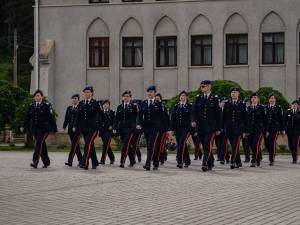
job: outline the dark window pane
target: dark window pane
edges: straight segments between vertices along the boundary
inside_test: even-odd
[[[284,62],[284,34],[283,32],[281,33],[263,33],[262,36],[262,63],[265,64],[283,64]]]
[[[238,65],[247,64],[248,62],[248,34],[227,34],[226,37],[226,64],[229,65]]]
[[[210,35],[195,35],[191,36],[191,66],[196,66],[211,65],[212,63],[212,36]]]
[[[177,37],[170,36],[172,37],[157,37],[157,41],[156,39],[157,45],[157,56],[156,54],[157,60],[157,66],[176,66],[177,64]]]
[[[109,38],[107,37],[94,37],[89,39],[89,66],[92,67],[108,67],[109,65]]]
[[[123,57],[122,61],[123,63],[123,67],[139,67],[143,65],[143,38],[141,37],[123,37]]]

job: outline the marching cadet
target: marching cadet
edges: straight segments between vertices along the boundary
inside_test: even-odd
[[[79,94],[75,94],[71,97],[72,101],[72,105],[67,107],[67,108],[63,125],[64,132],[68,126],[68,133],[71,143],[71,148],[69,153],[68,160],[65,164],[66,165],[71,167],[73,162],[73,159],[76,153],[79,164],[82,160],[82,154],[80,148],[80,141],[81,135],[79,131],[73,131],[73,126],[75,121],[75,117],[78,109],[78,105],[80,100],[80,98]]]
[[[114,164],[115,160],[115,157],[112,151],[111,146],[111,142],[113,135],[113,128],[115,117],[115,113],[114,111],[110,109],[110,102],[109,100],[105,100],[102,102],[102,106],[104,114],[105,119],[103,125],[103,129],[99,135],[101,137],[103,144],[102,152],[102,156],[100,162],[100,164],[105,165],[106,158],[107,154],[110,160],[110,164]]]
[[[297,152],[299,143],[300,127],[300,119],[299,102],[298,100],[294,100],[291,104],[291,108],[287,110],[284,116],[283,123],[284,128],[282,132],[284,136],[286,131],[286,133],[288,138],[288,142],[289,148],[291,152],[293,163],[293,164],[297,164]]]
[[[226,135],[224,129],[223,124],[222,122],[222,127],[221,132],[216,138],[217,153],[218,161],[220,161],[220,164],[225,164],[225,160],[228,164],[229,163],[230,153],[229,155],[228,149],[228,145]],[[223,97],[219,99],[219,106],[221,110],[221,118],[223,121],[223,113],[225,104],[227,101],[228,100],[224,97]]]
[[[140,143],[143,133],[142,129],[136,129],[136,131],[133,138],[133,149],[134,153],[133,157],[135,161],[136,157],[137,157],[139,163],[140,163],[142,159],[142,155],[140,149]],[[137,106],[139,110],[140,106],[141,101],[139,100],[132,100],[133,103],[137,105]]]
[[[51,104],[43,99],[44,96],[42,90],[36,90],[33,95],[34,99],[33,103],[29,106],[23,123],[21,126],[20,130],[22,133],[26,130],[30,129],[30,123],[31,125],[31,130],[36,142],[33,157],[33,162],[29,165],[36,169],[38,166],[40,156],[44,165],[43,168],[47,168],[50,164],[50,160],[48,155],[46,143],[46,138],[48,137],[49,133],[53,132],[53,133],[57,132],[57,128],[54,114],[53,113]]]
[[[159,157],[161,165],[165,164],[164,163],[167,159],[166,141],[168,137],[168,132],[170,128],[170,119],[167,107],[166,106],[163,102],[162,99],[162,95],[159,93],[157,93],[155,97],[156,100],[162,103],[162,105],[164,109],[164,116],[163,123],[161,127],[161,134],[159,139],[160,147],[160,151],[159,149],[160,155],[160,157]]]
[[[193,105],[192,112],[192,127],[197,128],[197,132],[199,136],[201,142],[203,146],[204,154],[202,164],[202,171],[206,172],[207,170],[211,170],[214,165],[214,158],[212,152],[215,136],[220,134],[221,126],[221,112],[219,107],[218,100],[217,96],[213,95],[211,92],[211,81],[207,80],[201,82],[200,89],[201,87],[202,94],[197,97]]]
[[[261,143],[263,139],[263,135],[265,130],[265,115],[264,106],[259,103],[260,99],[259,100],[259,96],[257,93],[253,93],[250,98],[252,104],[248,107],[247,112],[247,133],[249,134],[248,138],[249,141],[249,145],[252,151],[251,167],[260,166],[260,163],[262,158],[261,151]]]
[[[161,102],[155,100],[156,88],[155,86],[150,86],[147,90],[148,99],[143,101],[141,104],[141,110],[140,115],[143,129],[146,140],[147,150],[147,157],[145,165],[142,167],[146,170],[149,171],[151,167],[151,162],[153,162],[153,170],[157,170],[159,166],[159,144],[158,140],[162,129],[162,125],[164,122],[164,108]]]
[[[250,148],[249,144],[249,140],[248,135],[244,135],[242,138],[242,145],[244,153],[245,158],[244,163],[249,163],[250,161],[250,152],[249,148]],[[244,102],[246,109],[246,114],[248,111],[248,106],[252,105],[251,104],[250,100],[249,98],[245,98],[243,102]]]
[[[246,136],[245,129],[247,122],[247,117],[245,104],[239,98],[240,94],[240,90],[237,88],[231,88],[231,97],[229,101],[225,103],[223,114],[223,124],[226,136],[226,140],[228,140],[231,146],[232,151],[231,152],[231,164],[230,168],[232,169],[242,167],[242,164],[239,151],[240,142],[243,136]]]
[[[95,150],[94,141],[97,136],[98,131],[102,125],[103,119],[103,113],[99,106],[98,102],[94,98],[93,100],[93,95],[94,91],[92,86],[88,86],[83,89],[84,99],[80,101],[76,115],[75,120],[73,127],[73,131],[81,133],[83,136],[85,144],[84,147],[84,152],[80,167],[88,171],[89,165],[89,160],[91,157],[92,165],[92,169],[96,169],[99,164]]]
[[[187,97],[187,93],[186,91],[182,91],[179,95],[179,102],[175,105],[173,110],[171,114],[171,130],[174,132],[178,146],[176,160],[177,158],[177,167],[181,169],[183,168],[183,162],[187,168],[191,163],[190,156],[187,147],[187,142],[191,133],[191,121],[192,105],[188,102]]]
[[[276,145],[278,134],[282,132],[283,124],[283,111],[281,107],[276,103],[276,98],[273,92],[268,95],[268,100],[269,104],[265,107],[266,121],[265,138],[264,136],[265,144],[269,154],[269,165],[272,166],[274,165]]]
[[[140,130],[141,128],[139,120],[139,109],[137,104],[131,102],[131,96],[132,96],[130,91],[125,91],[122,95],[122,103],[117,108],[113,132],[119,134],[121,139],[121,151],[120,168],[124,168],[127,156],[129,156],[130,163],[129,167],[133,167],[135,163],[134,155],[133,150],[133,138],[136,133],[136,130]]]
[[[194,160],[199,160],[197,159],[201,160],[202,158],[202,154],[201,143],[198,136],[195,128],[192,128],[191,133],[192,140],[195,148],[194,155]]]

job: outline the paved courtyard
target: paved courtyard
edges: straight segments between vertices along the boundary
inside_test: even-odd
[[[68,168],[63,165],[68,153],[50,153],[51,167],[47,169],[40,168],[36,170],[30,168],[31,152],[0,152],[0,224],[40,224],[138,224],[166,224],[170,225],[181,224],[274,224],[300,224],[300,165],[291,165],[289,156],[279,156],[274,167],[269,167],[265,156],[261,168],[251,168],[245,163],[243,168],[238,170],[230,170],[228,165],[222,166],[217,163],[215,170],[208,173],[200,172],[200,161],[193,161],[190,168],[181,170],[177,169],[174,155],[170,156],[168,162],[157,171],[146,172],[142,168],[143,163],[139,164],[134,168],[120,169],[117,164],[112,166],[106,165],[94,170],[84,171],[76,167]]]

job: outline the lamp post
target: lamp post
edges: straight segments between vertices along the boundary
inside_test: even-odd
[[[37,89],[39,88],[39,0],[35,0],[35,27],[34,25],[35,33],[35,66],[34,64],[35,70],[35,82],[34,86],[36,90]]]

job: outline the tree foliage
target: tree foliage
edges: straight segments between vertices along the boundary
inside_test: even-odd
[[[218,96],[221,97],[229,97],[231,88],[236,87],[240,88],[241,92],[241,98],[243,99],[248,97],[254,92],[250,90],[245,90],[241,88],[241,86],[237,83],[233,81],[225,80],[216,80],[212,82],[212,92]],[[274,93],[277,99],[279,105],[281,105],[285,111],[289,106],[288,102],[282,94],[278,91],[272,88],[268,87],[263,87],[256,91],[259,93],[261,101],[262,104],[266,104],[268,100],[268,96],[270,93]],[[194,101],[197,95],[201,93],[200,90],[195,90],[188,92],[188,98],[190,102]],[[170,99],[167,103],[168,108],[173,108],[173,107],[179,100],[179,96],[177,95]]]

